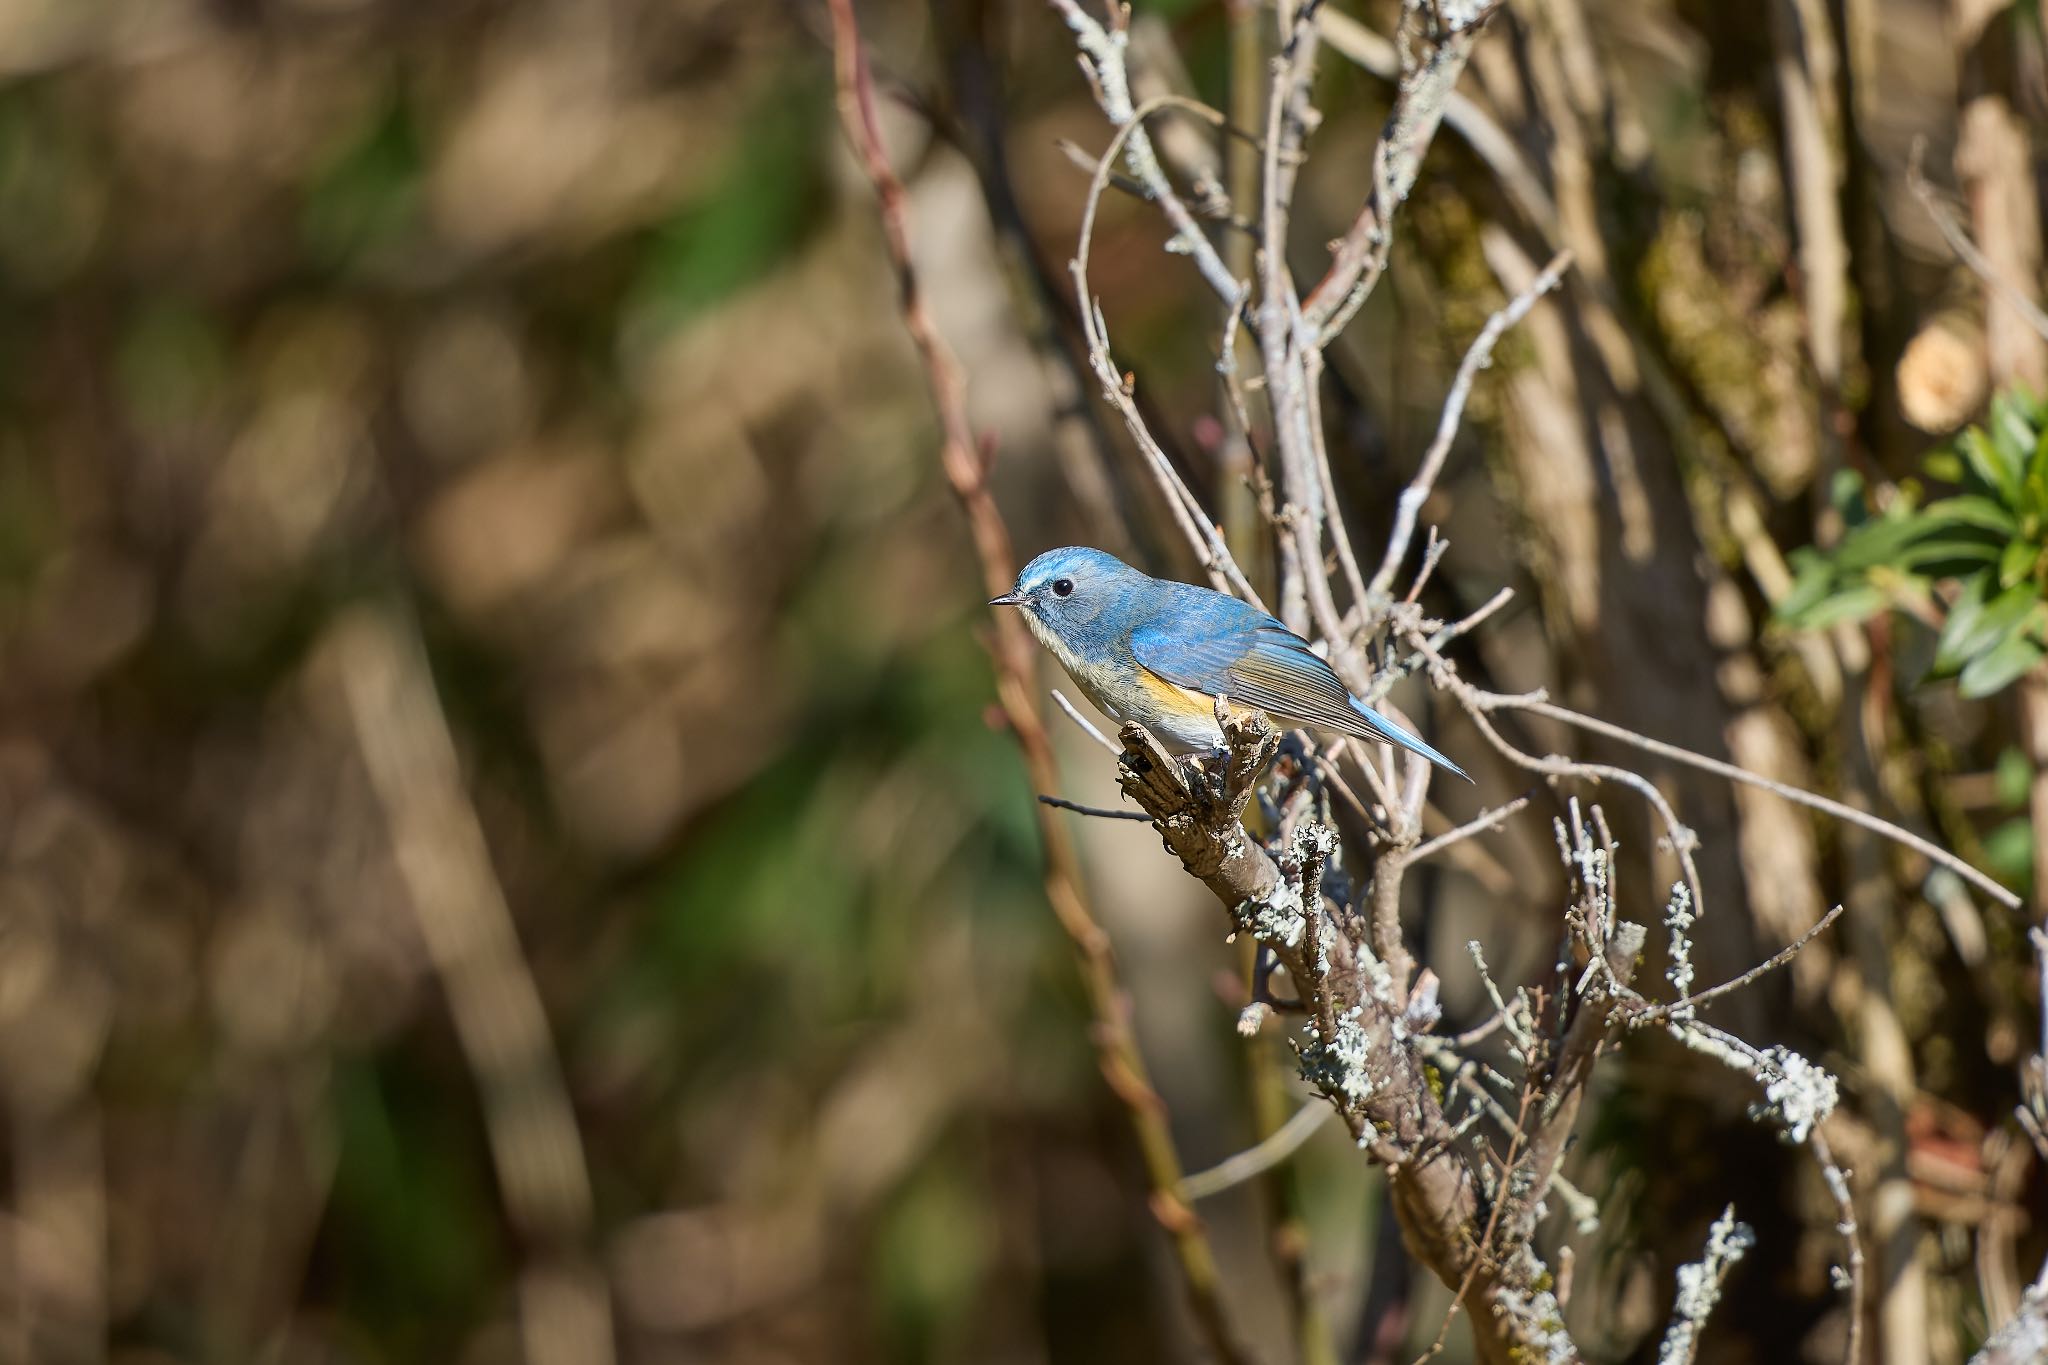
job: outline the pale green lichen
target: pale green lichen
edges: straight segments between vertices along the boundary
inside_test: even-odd
[[[1378,1085],[1367,1069],[1371,1040],[1360,1022],[1362,1007],[1354,1007],[1336,1018],[1333,1039],[1318,1038],[1302,1049],[1300,1061],[1303,1077],[1342,1106],[1355,1107],[1370,1098]]]

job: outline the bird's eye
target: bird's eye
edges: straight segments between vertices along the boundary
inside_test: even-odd
[[[1068,578],[1061,578],[1054,581],[1051,586],[1052,592],[1057,596],[1063,598],[1071,596],[1075,586],[1072,580]]]

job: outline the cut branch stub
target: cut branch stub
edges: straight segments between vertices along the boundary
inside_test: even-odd
[[[1217,772],[1174,760],[1142,726],[1127,723],[1118,734],[1124,751],[1118,764],[1121,788],[1153,819],[1168,849],[1227,905],[1266,900],[1283,879],[1279,867],[1266,851],[1244,833],[1239,819],[1260,775],[1277,749],[1277,737],[1265,718],[1254,713],[1224,721],[1227,757]]]

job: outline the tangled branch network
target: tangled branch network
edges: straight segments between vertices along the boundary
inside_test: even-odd
[[[1179,861],[1225,908],[1229,931],[1256,944],[1255,994],[1239,1025],[1250,1036],[1282,1018],[1315,1105],[1224,1166],[1183,1179],[1133,1046],[1104,1060],[1138,1132],[1160,1220],[1174,1236],[1198,1325],[1220,1360],[1246,1360],[1191,1203],[1285,1160],[1324,1115],[1339,1118],[1366,1159],[1383,1168],[1406,1245],[1455,1295],[1431,1355],[1462,1311],[1484,1362],[1574,1361],[1562,1236],[1592,1231],[1598,1212],[1561,1169],[1595,1066],[1628,1034],[1656,1030],[1755,1086],[1754,1119],[1809,1153],[1837,1210],[1851,1362],[1860,1361],[1865,1268],[1848,1178],[1824,1137],[1839,1085],[1819,1064],[1782,1047],[1759,1047],[1702,1018],[1704,1009],[1786,963],[1839,916],[1839,906],[1790,947],[1732,980],[1697,990],[1693,930],[1710,906],[1694,857],[1698,840],[1653,781],[1631,768],[1527,751],[1501,732],[1504,712],[1537,715],[1659,759],[1758,787],[1906,846],[2009,905],[2011,894],[1946,850],[1879,818],[1554,704],[1543,693],[1497,694],[1471,684],[1445,652],[1510,602],[1506,587],[1460,620],[1431,619],[1421,601],[1446,544],[1423,520],[1477,380],[1503,336],[1569,280],[1570,255],[1561,251],[1485,323],[1457,367],[1430,441],[1396,500],[1385,550],[1368,575],[1338,507],[1321,403],[1324,356],[1387,271],[1395,221],[1439,125],[1456,108],[1456,81],[1498,2],[1403,0],[1393,98],[1358,210],[1319,279],[1300,289],[1288,268],[1292,198],[1317,116],[1311,87],[1323,32],[1317,0],[1279,0],[1257,128],[1184,95],[1134,96],[1128,13],[1048,0],[1074,38],[1081,69],[1112,132],[1092,168],[1070,272],[1087,364],[1210,584],[1273,613],[1322,653],[1353,696],[1385,709],[1393,685],[1417,674],[1458,709],[1505,767],[1559,790],[1554,838],[1571,896],[1545,984],[1503,991],[1476,941],[1469,948],[1493,1013],[1464,1034],[1440,1032],[1439,981],[1405,942],[1400,912],[1406,874],[1523,814],[1534,800],[1528,791],[1426,839],[1427,760],[1278,735],[1262,716],[1217,705],[1223,751],[1205,762],[1177,760],[1136,724],[1106,737],[1055,694],[1065,712],[1117,757],[1120,785]],[[1165,219],[1167,252],[1188,258],[1218,310],[1218,389],[1241,438],[1260,447],[1256,534],[1228,534],[1183,479],[1141,410],[1090,280],[1098,213],[1111,190],[1141,196]],[[881,149],[849,0],[833,0],[847,129],[878,189],[910,320],[948,429],[948,474],[971,516],[991,591],[1006,589],[1014,567],[959,405],[960,375],[918,304],[901,189]],[[1058,810],[1114,816],[1055,796],[1014,622],[1004,622],[996,646],[1006,705],[1045,793],[1049,890],[1084,959],[1103,1036],[1126,1044],[1101,933],[1083,911]],[[1731,1207],[1679,1278],[1661,1361],[1691,1360],[1725,1280],[1754,1241]],[[1572,793],[1605,785],[1643,803],[1676,876],[1663,894],[1640,903],[1619,885],[1616,841],[1603,810]],[[1153,124],[1187,118],[1256,150],[1255,202],[1235,202],[1207,168],[1172,166]],[[1231,547],[1270,543],[1275,600],[1267,605]],[[1663,934],[1667,972],[1658,988],[1636,979],[1653,928]],[[1338,801],[1367,829],[1364,848],[1347,848],[1335,814]],[[1250,253],[1220,246],[1217,225],[1250,235]]]

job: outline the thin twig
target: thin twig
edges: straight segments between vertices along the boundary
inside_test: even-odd
[[[1925,137],[1916,137],[1911,150],[1907,174],[1909,188],[1928,213],[1945,239],[1967,267],[1982,280],[2000,293],[2021,317],[2044,338],[2048,338],[2048,313],[2019,287],[2001,273],[1940,202],[1923,172]]]
[[[1372,829],[1380,830],[1385,828],[1384,822],[1368,808],[1354,790],[1345,782],[1337,765],[1332,759],[1320,753],[1315,753],[1312,758],[1318,772],[1329,786],[1336,791],[1359,817]]]
[[[1418,600],[1423,590],[1449,547],[1449,541],[1441,537],[1438,528],[1433,524],[1427,528],[1422,563],[1403,599],[1404,605],[1414,605]]]
[[[1219,590],[1235,592],[1253,605],[1263,605],[1233,557],[1220,532],[1166,456],[1132,400],[1130,382],[1115,369],[1101,308],[1087,276],[1096,216],[1115,161],[1126,141],[1141,131],[1145,119],[1158,110],[1173,107],[1189,110],[1219,126],[1224,120],[1222,113],[1191,99],[1168,93],[1146,100],[1116,133],[1100,160],[1086,196],[1075,256],[1070,266],[1090,361],[1107,399],[1116,407],[1167,499],[1181,530]],[[1242,299],[1241,289],[1230,296]]]
[[[1317,460],[1319,477],[1325,505],[1329,510],[1327,521],[1332,543],[1347,586],[1355,603],[1365,601],[1365,586],[1350,538],[1345,518],[1337,513],[1337,499],[1333,470],[1324,429],[1322,406],[1318,401],[1309,404],[1312,444]],[[1320,359],[1311,359],[1308,363],[1320,368]]]
[[[1336,245],[1331,268],[1301,303],[1305,320],[1323,346],[1333,339],[1358,311],[1382,275],[1392,245],[1392,218],[1412,187],[1422,159],[1445,112],[1445,106],[1480,32],[1501,6],[1500,0],[1468,6],[1461,23],[1444,22],[1440,0],[1404,0],[1402,68],[1392,109],[1374,152],[1371,189],[1350,228]]]
[[[1440,627],[1414,652],[1395,666],[1381,669],[1375,676],[1371,688],[1360,698],[1373,706],[1402,680],[1426,664],[1434,669],[1450,665],[1438,657],[1442,649],[1454,640],[1474,630],[1513,600],[1514,590],[1504,585],[1486,602],[1465,617]],[[1396,609],[1393,618],[1397,626],[1406,629],[1401,607]]]
[[[1458,621],[1447,625],[1430,637],[1429,643],[1432,648],[1440,650],[1451,641],[1471,631],[1488,619],[1512,600],[1515,594],[1513,588],[1503,586],[1485,603]]]
[[[1558,209],[1542,178],[1530,164],[1516,140],[1477,102],[1452,88],[1444,103],[1443,123],[1459,134],[1494,174],[1517,207],[1546,241],[1558,237]],[[1384,81],[1400,81],[1400,58],[1394,44],[1334,6],[1325,5],[1315,15],[1319,33],[1333,50]]]
[[[1512,1087],[1498,1072],[1469,1058],[1461,1059],[1451,1080],[1472,1098],[1478,1112],[1494,1119],[1506,1131],[1516,1122],[1473,1073],[1483,1071],[1496,1082]],[[1556,1192],[1559,1202],[1576,1222],[1597,1222],[1597,1203],[1561,1173],[1552,1171],[1547,1192]],[[1449,1061],[1449,1050],[1468,1045],[1465,1040],[1476,1033],[1482,1038],[1498,1028],[1510,1016],[1497,1013],[1485,1023],[1449,1041],[1448,1049],[1443,1039],[1430,1040],[1431,1046]],[[1523,997],[1518,996],[1513,1009],[1521,1006]]]
[[[1272,64],[1267,100],[1260,223],[1258,341],[1274,435],[1279,488],[1284,502],[1274,525],[1281,554],[1279,618],[1295,631],[1306,634],[1308,597],[1312,580],[1328,592],[1321,575],[1321,538],[1325,504],[1312,453],[1315,439],[1308,412],[1315,400],[1301,343],[1300,306],[1288,268],[1288,240],[1295,165],[1305,133],[1303,123],[1317,45],[1308,5],[1294,7],[1277,5],[1274,14],[1280,27],[1280,53]]]
[[[1222,1305],[1220,1273],[1204,1226],[1177,1194],[1182,1168],[1164,1103],[1154,1089],[1133,1032],[1111,944],[1084,900],[1079,861],[1066,824],[1041,807],[1039,825],[1044,851],[1044,886],[1055,916],[1073,944],[1094,1023],[1091,1031],[1102,1070],[1133,1128],[1147,1174],[1154,1216],[1171,1237],[1194,1316],[1212,1352],[1227,1365],[1248,1361]],[[900,312],[923,364],[942,430],[941,464],[969,522],[988,593],[998,596],[1012,585],[1015,563],[1008,531],[986,483],[986,470],[967,411],[965,378],[960,363],[930,319],[912,262],[906,192],[890,163],[876,117],[872,82],[850,0],[830,0],[840,121],[878,198],[886,249],[898,279]],[[1014,615],[997,615],[989,645],[1000,699],[1035,789],[1051,790],[1060,784],[1050,739],[1033,704],[1033,643]]]
[[[1180,1190],[1183,1198],[1191,1202],[1210,1197],[1251,1179],[1287,1160],[1336,1112],[1326,1099],[1317,1097],[1308,1101],[1282,1126],[1262,1141],[1204,1170],[1189,1175],[1182,1180]]]
[[[1047,794],[1038,794],[1037,799],[1041,804],[1095,818],[1144,822],[1149,823],[1151,817],[1140,811],[1126,811],[1090,806]]]
[[[1472,1248],[1470,1264],[1447,1307],[1437,1335],[1429,1347],[1415,1360],[1414,1365],[1424,1365],[1443,1351],[1450,1329],[1484,1262],[1503,1213],[1511,1200],[1512,1177],[1525,1134],[1525,1125],[1532,1093],[1525,1079],[1521,1092],[1517,1116],[1509,1131],[1508,1154],[1501,1161],[1500,1196],[1496,1198],[1476,1246]]]
[[[1703,991],[1635,1013],[1630,1018],[1631,1025],[1654,1023],[1670,1017],[1682,1011],[1691,1011],[1701,1005],[1752,983],[1764,975],[1788,963],[1808,944],[1828,928],[1844,911],[1843,904],[1837,904],[1795,941],[1768,959],[1729,981]]]
[[[1102,732],[1095,724],[1080,713],[1060,689],[1050,689],[1050,694],[1057,705],[1076,725],[1113,755],[1121,753],[1121,749]]]
[[[1836,1229],[1845,1241],[1848,1263],[1846,1271],[1849,1291],[1847,1345],[1844,1355],[1845,1365],[1863,1365],[1862,1340],[1866,1284],[1865,1263],[1854,1206],[1846,1175],[1837,1163],[1820,1127],[1816,1125],[1809,1136],[1808,1144],[1821,1168],[1823,1180],[1836,1204],[1839,1217]]]
[[[1406,861],[1412,864],[1435,854],[1465,839],[1495,829],[1530,803],[1531,796],[1525,793],[1502,805],[1491,808],[1467,823],[1435,837],[1417,846],[1405,855]]]
[[[1498,752],[1523,769],[1556,777],[1576,777],[1616,782],[1637,792],[1657,815],[1664,828],[1667,843],[1679,863],[1682,878],[1700,913],[1704,913],[1705,897],[1692,851],[1697,841],[1694,832],[1680,822],[1665,795],[1648,779],[1630,770],[1610,765],[1584,762],[1559,755],[1539,757],[1524,752],[1508,742],[1489,721],[1482,699],[1491,696],[1454,678],[1448,683],[1481,733]],[[1526,698],[1502,698],[1506,701],[1532,706],[1543,703]]]
[[[1397,500],[1394,522],[1383,559],[1367,590],[1368,603],[1386,598],[1412,538],[1420,510],[1432,490],[1446,460],[1477,374],[1490,363],[1493,350],[1506,331],[1524,318],[1542,296],[1557,286],[1573,258],[1570,250],[1560,250],[1530,284],[1505,307],[1493,314],[1466,351],[1443,407],[1433,440],[1412,479]]]
[[[1127,165],[1175,227],[1176,239],[1193,258],[1202,276],[1226,303],[1237,296],[1237,282],[1174,188],[1142,126],[1151,111],[1173,105],[1195,112],[1218,127],[1229,128],[1226,117],[1204,105],[1172,95],[1156,97],[1134,108],[1125,59],[1127,37],[1119,22],[1108,29],[1081,9],[1076,0],[1049,0],[1076,35],[1085,65],[1093,78],[1102,109],[1118,130],[1117,145],[1128,143]]]
[[[1515,1001],[1502,1003],[1481,1023],[1459,1034],[1452,1036],[1448,1041],[1451,1047],[1462,1050],[1476,1045],[1512,1021],[1525,1006],[1523,998],[1518,996]]]
[[[1481,710],[1515,709],[1541,715],[1593,732],[1682,764],[1770,792],[1792,803],[1803,805],[1886,838],[1952,870],[2003,905],[2016,910],[2022,906],[2020,897],[1954,854],[1897,825],[1844,804],[1747,771],[1733,765],[1637,733],[1556,705],[1540,697],[1512,697],[1474,691]]]

